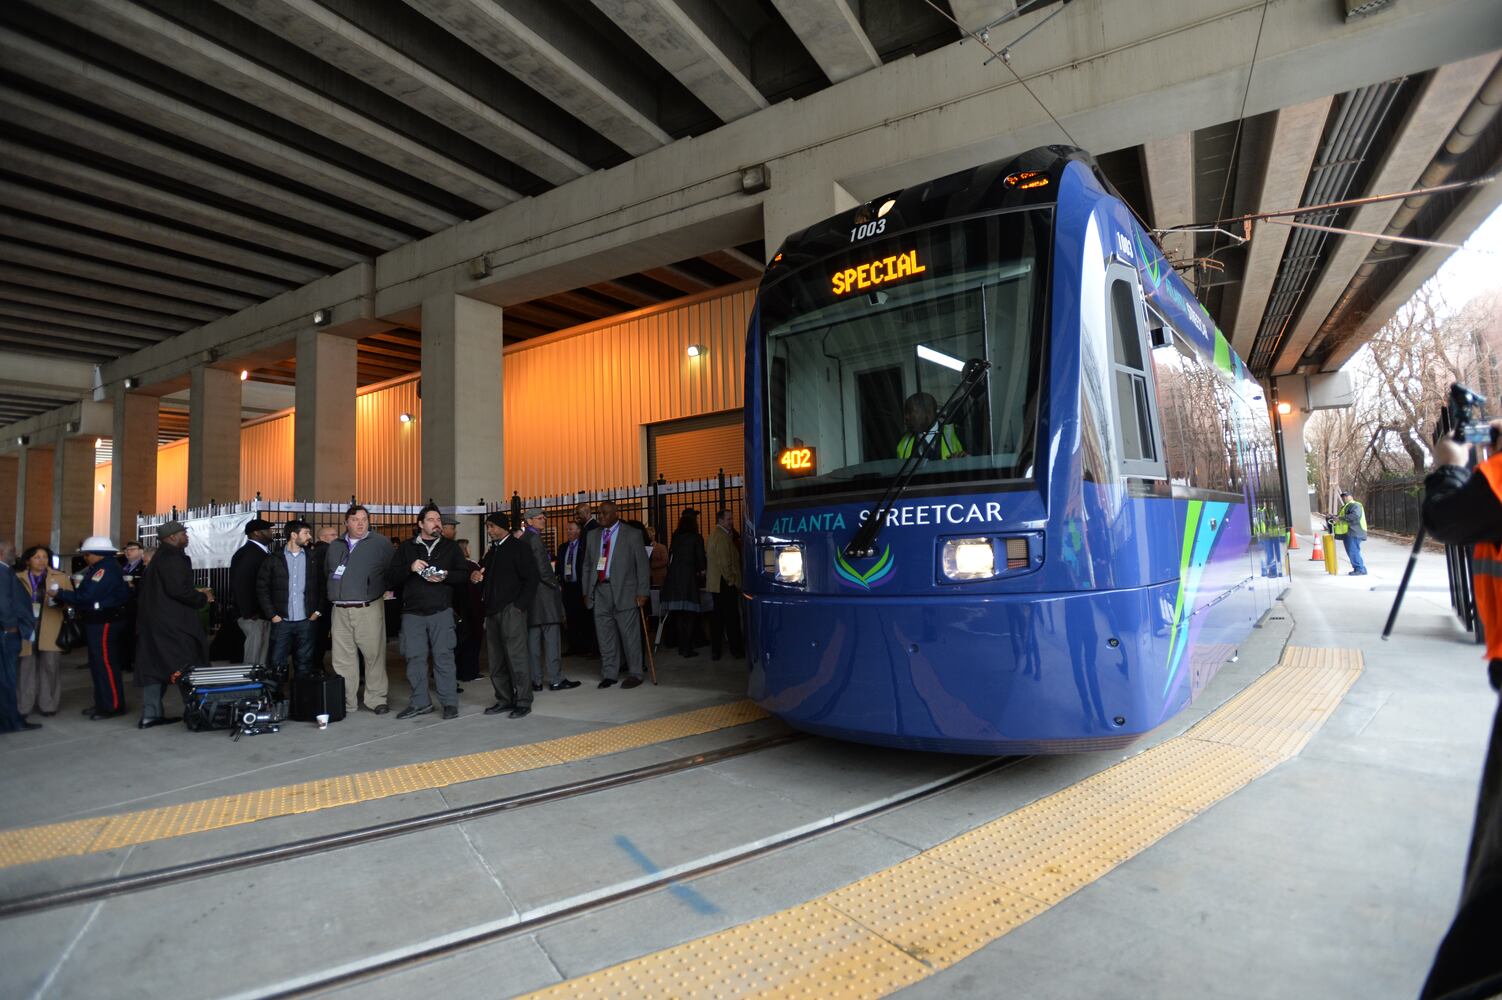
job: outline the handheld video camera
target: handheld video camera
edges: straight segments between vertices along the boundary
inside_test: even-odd
[[[1442,412],[1436,431],[1436,439],[1449,434],[1457,443],[1486,444],[1490,442],[1490,420],[1478,415],[1487,402],[1487,398],[1458,383],[1452,384],[1446,406]]]

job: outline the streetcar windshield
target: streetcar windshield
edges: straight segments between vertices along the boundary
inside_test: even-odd
[[[847,251],[801,268],[763,291],[760,306],[765,342],[765,397],[770,497],[787,497],[884,490],[916,447],[928,453],[911,485],[1025,479],[1032,476],[1042,342],[1051,209],[1039,208],[951,223],[859,243]],[[942,424],[935,418],[960,382],[965,363],[972,358],[990,362],[989,374],[966,408]]]

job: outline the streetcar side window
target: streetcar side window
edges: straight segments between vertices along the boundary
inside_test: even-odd
[[[1109,287],[1106,308],[1112,331],[1113,393],[1123,473],[1130,476],[1164,479],[1166,472],[1154,428],[1152,404],[1154,393],[1151,372],[1144,359],[1148,356],[1146,324],[1134,274],[1125,267],[1113,266],[1107,272]]]

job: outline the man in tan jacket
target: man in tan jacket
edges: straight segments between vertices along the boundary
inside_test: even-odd
[[[744,658],[744,642],[740,608],[742,579],[740,553],[737,547],[731,512],[727,509],[720,509],[716,515],[716,523],[707,543],[707,563],[706,588],[713,596],[714,610],[711,622],[711,637],[712,659],[719,660],[722,655],[722,638],[728,636],[731,655],[735,658]]]

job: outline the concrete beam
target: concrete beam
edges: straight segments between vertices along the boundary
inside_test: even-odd
[[[406,0],[410,5],[484,56],[633,156],[670,143],[672,137],[656,123],[656,98],[651,86],[619,52],[613,51],[581,29],[568,9],[540,0],[509,0],[504,6],[483,0]]]
[[[225,312],[249,307],[258,300],[255,296],[162,277],[156,274],[57,251],[0,240],[0,260],[99,281],[107,288],[119,286],[157,293],[172,299],[218,307],[205,316],[183,312],[196,318],[216,318]],[[184,263],[176,268],[184,277],[199,276],[207,277],[212,271],[233,278],[233,274]],[[28,225],[35,238],[45,239],[50,235],[62,236],[70,231],[33,223]],[[110,252],[110,241],[85,236],[85,251]],[[22,220],[0,212],[0,227],[7,227]],[[284,289],[281,285],[257,282],[267,288],[268,296]],[[168,265],[172,260],[165,255],[153,255],[153,259]]]
[[[1334,97],[1324,97],[1278,110],[1266,166],[1263,171],[1254,211],[1268,211],[1297,207],[1301,200]],[[1255,337],[1282,260],[1291,229],[1280,225],[1256,224],[1247,250],[1246,263],[1235,308],[1226,313],[1232,320],[1223,330],[1240,356],[1250,357]]]
[[[109,345],[133,342],[132,346],[143,346],[168,339],[172,333],[160,329],[75,313],[3,301],[4,295],[0,293],[0,322],[14,329],[34,326],[37,332],[71,337]]]
[[[1163,228],[1194,223],[1194,166],[1192,133],[1185,132],[1167,138],[1149,141],[1143,145],[1145,179],[1154,227]],[[1172,262],[1186,262],[1194,256],[1194,239],[1191,234],[1179,233],[1163,237],[1161,241],[1165,253]]]
[[[196,323],[215,319],[225,314],[223,310],[180,299],[151,294],[108,283],[91,281],[52,271],[6,263],[4,245],[0,245],[0,282],[5,282],[11,297],[18,297],[15,288],[24,287],[36,295],[46,292],[54,293],[57,300],[69,303],[65,308],[158,325],[179,330],[191,328]],[[46,304],[39,300],[21,299]]]
[[[248,243],[332,266],[347,266],[368,258],[358,251],[291,230],[282,225],[268,223],[167,191],[160,186],[136,181],[0,138],[0,154],[10,171],[44,183],[78,192],[94,199],[117,202],[129,208],[244,241]]]
[[[59,399],[60,402],[73,402],[90,393],[93,385],[93,365],[46,358],[28,357],[22,362],[14,356],[0,352],[0,392]]]
[[[214,149],[279,176],[429,232],[458,223],[458,216],[328,161],[285,144],[156,89],[0,26],[0,62],[17,74],[142,123]]]
[[[49,446],[66,437],[74,436],[90,438],[109,437],[112,433],[112,409],[108,404],[85,400],[80,400],[23,420],[14,422],[0,429],[0,452],[12,453],[19,447],[27,447],[18,444],[17,437],[28,437],[30,447]]]
[[[1017,6],[1017,0],[950,0],[950,5],[956,20],[965,33],[974,32],[1013,12]],[[1027,28],[1020,27],[1018,34]]]
[[[384,250],[406,243],[408,234],[338,208],[321,199],[311,198],[153,140],[142,133],[129,131],[0,84],[0,121],[17,125],[181,182],[340,234],[351,240]]]
[[[0,307],[0,330],[9,335],[28,338],[39,347],[49,346],[48,341],[62,349],[73,348],[107,356],[118,356],[124,353],[150,346],[153,341],[137,338],[124,338],[117,335],[99,333],[21,317],[5,315]],[[36,338],[44,338],[39,343]]]
[[[722,120],[733,121],[768,107],[768,102],[751,81],[749,44],[712,0],[592,0],[598,8]]]
[[[1409,266],[1378,301],[1369,315],[1354,332],[1326,355],[1320,370],[1325,373],[1339,370],[1413,295],[1423,283],[1429,280],[1455,251],[1438,248],[1414,248],[1420,251],[1411,258]],[[1475,189],[1473,194],[1463,201],[1443,227],[1429,238],[1439,242],[1462,243],[1502,205],[1502,185],[1492,183]]]
[[[278,362],[294,354],[297,332],[309,325],[315,310],[329,309],[332,319],[325,332],[356,338],[393,328],[394,323],[376,319],[373,310],[374,268],[364,263],[272,299],[102,366],[101,383],[109,387],[129,376],[140,380],[140,385],[160,395],[181,388],[183,381],[195,367],[210,364],[240,369]]]
[[[517,193],[456,160],[411,139],[387,125],[327,97],[282,74],[129,0],[75,0],[52,8],[52,12],[84,30],[103,35],[115,43],[164,64],[189,77],[445,189],[473,203],[493,209],[517,199]]]
[[[765,250],[768,261],[776,254],[788,236],[839,212],[853,209],[859,203],[843,187],[831,179],[800,173],[798,184],[780,188],[763,203],[765,243]]]
[[[553,184],[561,184],[591,171],[589,166],[525,126],[497,110],[369,32],[313,0],[221,0],[226,6],[332,65]]]
[[[89,322],[71,322],[65,317],[79,314],[124,322],[138,328],[158,331],[162,336],[189,329],[198,324],[192,320],[129,307],[91,300],[78,296],[39,290],[28,284],[16,283],[0,280],[0,310],[9,311],[5,303],[22,303],[32,307],[40,307],[35,317],[88,329],[101,328]],[[5,267],[0,264],[0,277],[4,277]],[[119,332],[119,329],[110,329],[105,332]]]
[[[1493,53],[1439,67],[1428,80],[1393,139],[1363,195],[1393,193],[1413,189],[1477,91],[1477,81],[1484,78],[1498,61]],[[1359,267],[1365,262],[1374,242],[1366,237],[1334,236],[1334,249],[1273,363],[1273,371],[1286,375],[1295,369]],[[1353,215],[1346,228],[1382,233],[1402,204],[1400,199],[1364,205]]]
[[[141,218],[117,212],[8,181],[0,180],[0,204],[50,219],[216,262],[233,265],[258,274],[276,277],[292,282],[307,282],[320,276],[320,271],[313,267],[204,237]],[[128,247],[120,247],[121,262],[127,264],[137,263]]]
[[[24,356],[46,356],[93,364],[99,364],[118,356],[118,351],[111,351],[96,344],[82,344],[68,341],[40,339],[35,335],[0,327],[0,349]]]
[[[778,10],[831,82],[836,83],[881,66],[881,61],[853,10],[847,0],[772,0]]]
[[[502,304],[526,300],[510,294],[564,290],[625,274],[640,261],[670,262],[692,234],[717,237],[703,252],[738,243],[747,214],[758,217],[765,195],[741,193],[739,179],[745,164],[768,162],[774,190],[804,174],[833,178],[859,200],[1060,139],[1058,127],[1009,73],[984,65],[975,45],[956,44],[916,58],[893,61],[869,74],[721,127],[708,137],[685,140],[384,255],[377,262],[379,316],[412,318],[418,303],[435,293],[456,291]],[[1088,6],[1072,5],[1013,57],[1013,64],[1084,148],[1115,149],[1233,120],[1242,111],[1256,115],[1502,47],[1502,24],[1488,0],[1419,0],[1349,24],[1323,5],[1271,5],[1250,92],[1246,88],[1250,48],[1236,41],[1255,34],[1263,9],[1233,0],[1208,0],[1189,22],[1181,6],[1118,0],[1105,22],[1087,16]],[[483,254],[494,264],[491,277],[470,279],[468,262]]]

